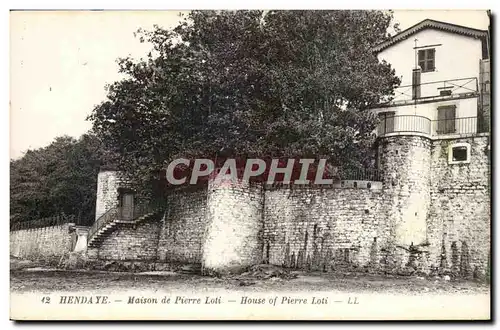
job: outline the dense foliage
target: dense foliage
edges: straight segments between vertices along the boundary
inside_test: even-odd
[[[85,134],[78,140],[66,136],[57,138],[48,147],[27,151],[22,158],[10,161],[10,203],[11,223],[34,220],[61,214],[72,215],[81,220],[81,224],[91,224],[94,220],[96,192],[96,182],[99,168],[108,157],[103,150],[101,142],[95,135]]]
[[[119,167],[129,173],[145,188],[155,170],[165,166],[165,162],[181,157],[214,157],[222,148],[239,157],[327,157],[330,164],[351,167],[364,167],[369,165],[374,137],[375,118],[366,110],[390,94],[400,82],[389,65],[378,61],[371,48],[386,38],[392,19],[391,12],[372,11],[192,11],[172,31],[157,27],[152,31],[138,31],[141,41],[151,43],[153,48],[146,59],[135,61],[129,58],[119,60],[120,71],[129,77],[109,85],[107,99],[95,108],[90,118],[93,122],[93,129],[109,148],[119,154]]]

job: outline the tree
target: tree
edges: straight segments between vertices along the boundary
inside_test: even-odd
[[[376,118],[367,110],[382,98],[389,96],[400,82],[389,64],[379,62],[371,50],[373,46],[388,37],[387,30],[391,23],[392,13],[374,11],[193,11],[171,31],[157,27],[152,31],[139,31],[140,41],[152,43],[153,48],[146,59],[137,61],[127,58],[119,60],[120,71],[129,77],[108,86],[108,99],[96,107],[90,117],[95,131],[110,148],[119,154],[119,167],[128,173],[144,188],[149,184],[154,170],[165,166],[165,162],[181,157],[214,157],[220,149],[231,150],[233,155],[253,157],[287,157],[308,156],[328,158],[331,164],[352,167],[365,167],[371,154]]]
[[[77,140],[67,136],[59,137],[47,147],[28,151],[22,158],[10,161],[10,189],[11,197],[10,210],[12,223],[17,222],[37,219],[57,215],[63,213],[68,215],[72,214],[80,218],[83,224],[92,224],[95,212],[97,177],[99,167],[103,165],[108,155],[103,149],[100,140],[92,134],[85,134]]]

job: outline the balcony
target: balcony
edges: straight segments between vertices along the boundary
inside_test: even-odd
[[[475,134],[489,132],[487,123],[477,117],[468,117],[437,120],[432,120],[424,116],[412,115],[401,115],[397,116],[394,116],[382,118],[377,128],[377,134],[379,137],[391,134],[395,135],[400,134],[416,133],[431,136],[456,135],[473,135]]]
[[[417,85],[408,85],[400,86],[394,90],[394,94],[391,99],[386,100],[377,106],[378,107],[396,106],[401,105],[439,101],[444,100],[454,99],[475,97],[479,96],[478,81],[476,77],[471,77],[469,78],[465,78],[446,80],[431,82],[421,83]]]

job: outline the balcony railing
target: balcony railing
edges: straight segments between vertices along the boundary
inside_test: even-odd
[[[477,117],[469,117],[438,120],[431,120],[426,117],[415,115],[403,115],[399,116],[386,117],[382,119],[377,128],[377,135],[380,136],[393,133],[419,133],[432,136],[455,134],[472,134],[488,132],[489,130],[489,126],[485,121],[481,120]]]
[[[384,135],[389,133],[402,132],[411,133],[409,132],[418,133],[422,133],[426,134],[431,135],[432,124],[430,119],[426,117],[414,115],[403,115],[399,116],[395,116],[387,117],[383,118],[378,127],[377,132],[379,136]]]
[[[394,89],[394,94],[391,99],[381,103],[381,105],[394,105],[411,103],[417,101],[435,100],[451,98],[466,97],[477,96],[479,91],[478,85],[478,81],[476,77],[472,77],[468,78],[464,78],[421,83],[416,85],[408,85],[400,86]]]

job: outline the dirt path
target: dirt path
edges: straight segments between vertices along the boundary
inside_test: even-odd
[[[293,292],[316,291],[399,294],[418,294],[422,293],[447,294],[463,293],[468,294],[489,293],[490,289],[489,284],[472,281],[447,281],[441,278],[403,277],[392,277],[368,274],[342,273],[309,273],[297,272],[298,277],[294,279],[285,279],[273,278],[264,280],[252,279],[241,280],[237,277],[221,278],[206,277],[198,275],[170,273],[166,272],[146,275],[140,273],[92,272],[46,270],[18,270],[11,272],[11,280],[10,287],[13,292],[26,292],[83,291],[106,292],[127,290],[131,289],[153,291],[164,290],[175,291],[192,290],[202,292],[208,292],[214,290],[223,290],[239,292],[251,292],[282,291]]]

